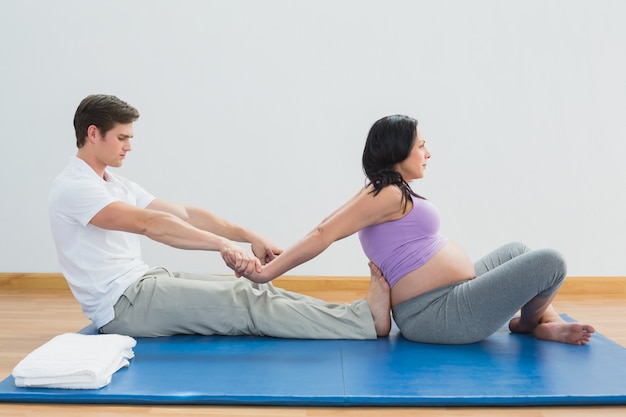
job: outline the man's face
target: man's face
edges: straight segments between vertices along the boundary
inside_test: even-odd
[[[98,129],[96,143],[97,157],[102,164],[113,167],[120,167],[123,163],[126,153],[131,150],[130,140],[133,136],[133,123],[126,124],[117,124],[103,136]]]

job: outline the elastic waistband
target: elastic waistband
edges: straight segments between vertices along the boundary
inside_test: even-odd
[[[442,287],[437,288],[429,292],[417,296],[407,300],[391,308],[394,318],[401,319],[406,316],[416,314],[427,308],[431,303],[450,292],[456,287],[467,281],[455,282]]]

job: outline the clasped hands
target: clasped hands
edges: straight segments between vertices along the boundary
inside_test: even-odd
[[[270,262],[283,252],[282,250],[269,243],[261,243],[259,244],[252,244],[252,253],[247,252],[242,248],[234,244],[224,248],[220,252],[223,259],[227,266],[233,270],[237,278],[244,277],[254,280],[253,277],[261,273],[264,265]]]

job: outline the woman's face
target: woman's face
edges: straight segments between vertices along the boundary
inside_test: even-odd
[[[416,137],[410,153],[406,159],[394,166],[395,170],[400,173],[405,181],[409,181],[422,178],[427,165],[427,161],[431,156],[425,145],[425,141],[419,127],[416,127]]]

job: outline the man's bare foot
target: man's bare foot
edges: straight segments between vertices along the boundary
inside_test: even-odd
[[[584,345],[588,344],[595,330],[594,326],[577,323],[561,322],[548,322],[539,324],[534,331],[535,336],[539,339],[577,345]]]
[[[533,333],[537,339],[579,345],[586,345],[590,340],[595,330],[594,326],[584,324],[567,322],[558,317],[558,319],[551,321],[547,321],[534,325],[522,322],[519,317],[513,318],[509,323],[509,329],[514,333]]]
[[[365,298],[373,316],[376,331],[378,336],[387,336],[391,329],[391,323],[390,310],[391,306],[390,295],[390,288],[381,271],[375,264],[369,262],[371,274],[371,281]]]

